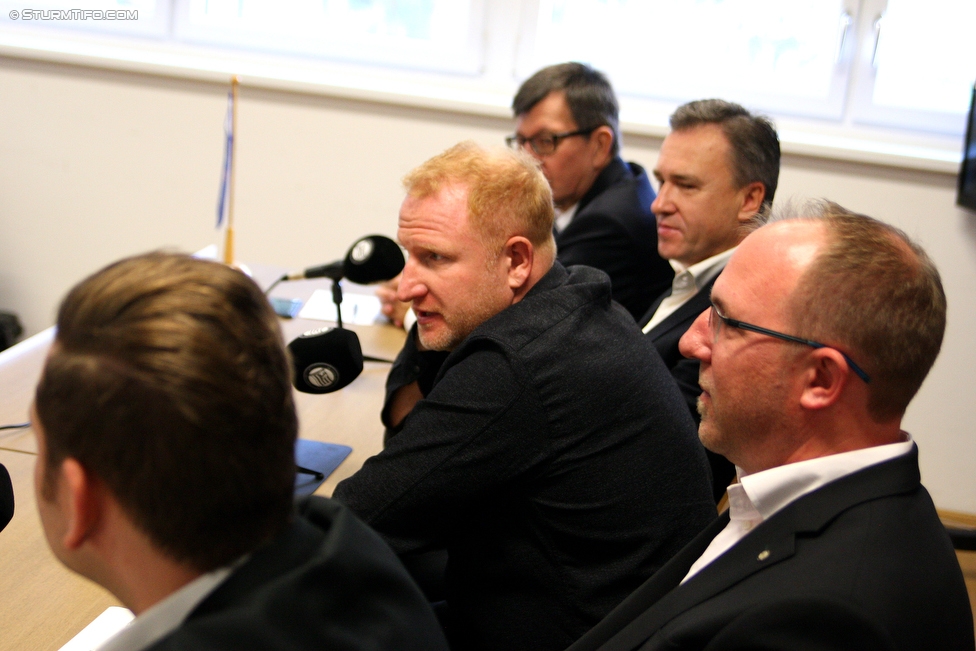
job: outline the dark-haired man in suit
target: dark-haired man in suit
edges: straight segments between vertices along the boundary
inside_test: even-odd
[[[643,167],[621,159],[617,100],[609,82],[603,74],[584,64],[572,62],[549,66],[538,71],[522,84],[513,100],[513,109],[516,119],[516,133],[507,139],[510,146],[522,148],[537,159],[552,189],[556,215],[555,227],[558,260],[565,266],[583,264],[603,270],[610,276],[613,297],[638,320],[656,297],[667,288],[673,275],[670,266],[658,255],[654,217],[649,210],[655,195]]]
[[[918,448],[901,426],[903,414],[938,355],[945,327],[946,302],[938,272],[924,251],[899,230],[826,201],[806,207],[793,219],[775,222],[746,237],[715,282],[709,310],[701,314],[680,342],[683,353],[701,362],[700,438],[706,447],[729,458],[738,467],[740,482],[729,487],[730,509],[572,647],[570,651],[695,650],[973,650],[973,622],[967,592],[952,545],[919,478]]]
[[[682,357],[677,343],[700,313],[707,309],[712,285],[738,244],[746,234],[760,224],[773,199],[778,180],[780,151],[777,134],[767,118],[752,115],[738,104],[712,99],[691,102],[678,108],[670,119],[672,130],[663,142],[654,174],[661,187],[651,207],[657,219],[657,244],[660,255],[670,261],[675,273],[671,289],[660,296],[638,322],[656,347],[678,384],[693,416],[697,419],[696,403],[701,390],[698,384],[699,361]],[[720,500],[734,475],[734,467],[721,457],[709,452],[715,500]]]

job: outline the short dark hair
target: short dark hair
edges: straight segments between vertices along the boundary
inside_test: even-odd
[[[731,155],[730,166],[734,180],[740,188],[757,181],[765,186],[763,206],[768,210],[772,204],[778,182],[781,152],[777,133],[770,119],[764,116],[752,114],[739,104],[717,99],[706,99],[689,102],[677,108],[670,118],[670,127],[676,131],[683,131],[707,124],[717,124],[729,141]]]
[[[289,521],[293,500],[297,422],[290,381],[290,368],[276,317],[260,289],[244,274],[226,266],[177,254],[155,252],[118,261],[74,286],[59,308],[56,338],[35,395],[36,412],[44,431],[46,447],[44,493],[52,492],[56,468],[66,458],[73,458],[105,483],[132,521],[165,554],[202,572],[226,565],[276,535]]]
[[[801,206],[785,206],[775,219],[793,218],[821,220],[826,229],[827,243],[801,278],[791,298],[790,317],[795,331],[803,337],[844,346],[852,357],[870,375],[868,410],[874,420],[884,422],[902,416],[927,375],[940,351],[946,323],[946,299],[938,270],[923,249],[899,229],[867,216],[854,213],[835,203],[821,200]]]
[[[516,117],[526,114],[552,92],[560,91],[564,93],[567,105],[578,128],[582,130],[608,126],[613,132],[611,154],[615,156],[619,153],[621,137],[619,130],[619,109],[618,102],[612,87],[604,74],[582,63],[569,62],[550,66],[536,72],[521,85],[513,100],[512,109]]]

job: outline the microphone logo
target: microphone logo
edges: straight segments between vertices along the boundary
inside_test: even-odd
[[[307,367],[304,373],[304,378],[307,383],[312,386],[323,389],[327,389],[336,384],[339,380],[339,372],[334,366],[324,363],[316,363]]]
[[[349,253],[349,257],[351,261],[357,264],[361,264],[367,261],[371,256],[374,249],[373,240],[367,237],[360,240],[355,244]]]
[[[313,338],[331,331],[336,328],[330,327],[323,327],[306,331],[299,336],[299,338]]]

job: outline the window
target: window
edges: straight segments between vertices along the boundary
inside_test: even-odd
[[[583,60],[608,73],[620,94],[680,102],[702,97],[721,97],[780,112],[795,113],[813,117],[840,117],[848,70],[838,64],[841,50],[850,46],[845,39],[849,17],[841,0],[792,0],[788,5],[778,0],[541,0],[532,56],[519,69],[521,77],[544,65],[567,60]]]
[[[972,46],[973,32],[976,27],[976,2],[969,0],[888,0],[885,7],[879,2],[866,2],[864,14],[867,30],[859,62],[860,84],[854,89],[853,116],[856,122],[962,134],[971,91],[976,80],[976,58]]]
[[[619,93],[636,97],[680,101],[718,96],[779,114],[961,134],[970,90],[976,80],[976,56],[972,55],[971,39],[976,20],[976,3],[971,0],[887,0],[792,0],[788,4],[778,0],[539,0],[538,23],[530,36],[534,41],[519,63],[520,78],[545,64],[573,59],[586,61],[609,73]],[[849,101],[847,94],[853,78],[854,93]]]
[[[620,96],[624,121],[662,125],[677,103],[704,97],[723,97],[786,120],[798,119],[814,133],[849,134],[866,133],[878,138],[938,141],[945,151],[962,139],[967,102],[976,76],[976,60],[969,45],[976,18],[975,0],[643,0],[224,0],[0,0],[0,47],[23,47],[28,34],[47,34],[35,47],[62,52],[68,47],[50,34],[91,34],[140,64],[166,58],[168,67],[235,73],[250,61],[252,76],[356,88],[362,79],[376,77],[393,93],[423,101],[475,105],[494,115],[507,106],[518,83],[541,66],[557,61],[582,60],[608,73]],[[79,5],[89,11],[137,12],[138,20],[50,12],[78,12]],[[112,57],[106,45],[90,56],[100,62]],[[321,70],[331,71],[332,81],[322,81]]]
[[[178,41],[235,46],[242,48],[295,53],[330,58],[436,70],[474,73],[481,67],[481,2],[459,0],[293,0],[289,2],[266,0],[186,0],[176,2],[174,37]]]

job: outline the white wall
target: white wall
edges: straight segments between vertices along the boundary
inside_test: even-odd
[[[29,335],[51,325],[60,296],[81,277],[122,256],[163,246],[191,251],[218,240],[214,228],[216,198],[221,166],[226,88],[210,84],[0,58],[0,308],[19,312]],[[241,94],[238,131],[237,258],[297,268],[339,259],[354,238],[373,231],[393,236],[401,194],[399,178],[415,165],[464,138],[497,145],[513,126],[506,120],[244,88]],[[909,411],[905,425],[920,444],[923,478],[940,508],[976,513],[976,437],[969,435],[976,413],[971,371],[976,365],[976,216],[954,207],[955,176],[787,156],[784,161],[777,198],[825,196],[847,207],[894,223],[919,239],[939,265],[949,299],[949,323],[942,355]],[[652,168],[661,142],[653,138],[626,136],[625,156]]]

